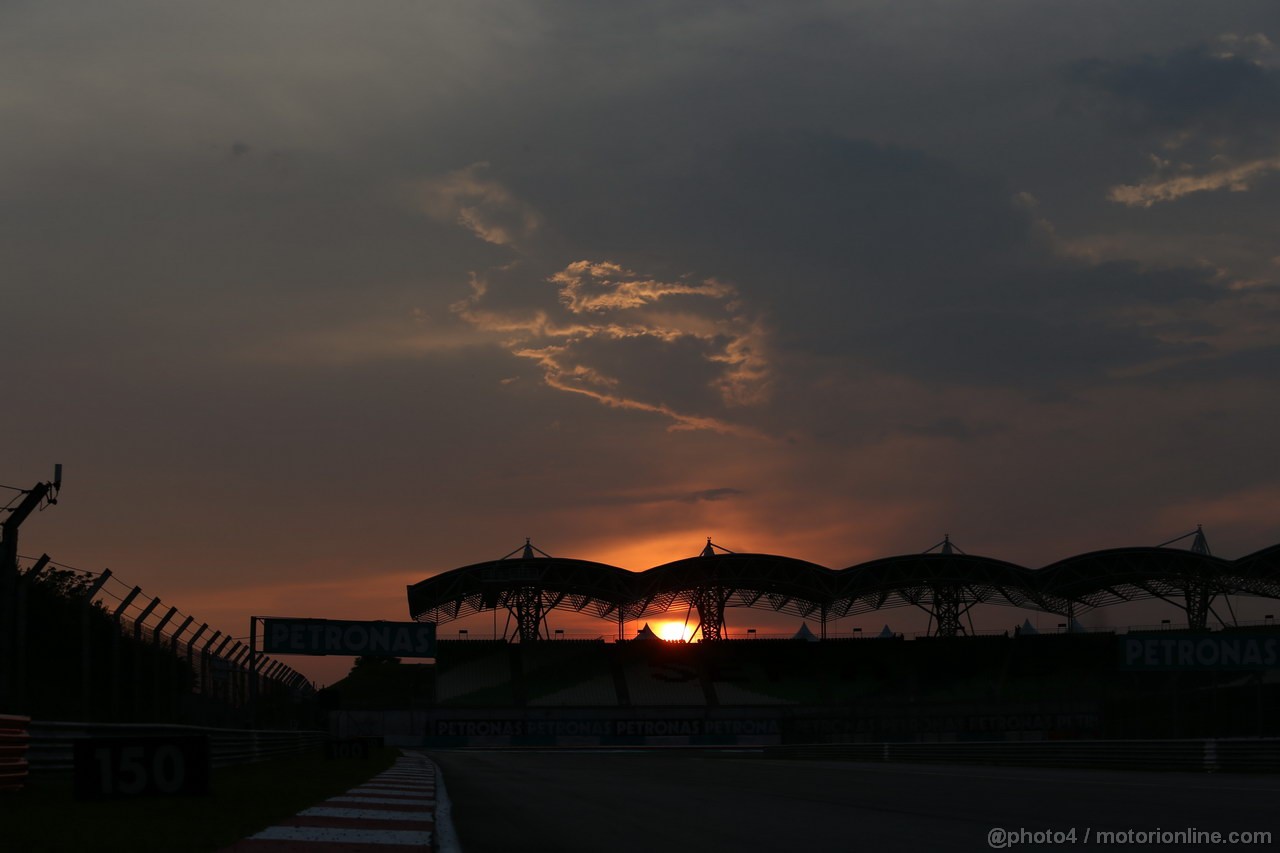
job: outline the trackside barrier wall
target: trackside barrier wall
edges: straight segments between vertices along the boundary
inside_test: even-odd
[[[28,730],[30,719],[24,716],[0,715],[0,791],[19,791],[25,784],[28,774],[28,763],[27,754],[30,737]]]
[[[329,714],[330,730],[338,737],[380,736],[394,746],[448,748],[526,746],[760,746],[784,744],[914,742],[983,742],[1011,740],[1092,740],[1098,738],[1100,714],[1096,703],[1072,702],[1008,703],[993,714],[990,705],[975,703],[919,708],[895,704],[866,705],[856,708],[756,706],[630,707],[427,708],[418,710],[386,711],[338,710]]]
[[[62,772],[73,770],[74,744],[77,740],[106,737],[137,737],[163,735],[205,735],[209,737],[213,766],[219,767],[317,751],[328,737],[327,733],[316,731],[259,731],[176,725],[104,724],[69,722],[32,722],[30,726],[30,766],[34,772]]]
[[[588,709],[488,709],[477,711],[436,710],[411,712],[339,711],[330,714],[330,727],[336,737],[382,737],[388,745],[403,747],[482,748],[534,746],[549,747],[666,746],[757,746],[780,743],[781,724],[777,716],[762,715],[753,709],[717,709],[713,714],[705,707],[689,709],[664,708]]]
[[[887,743],[784,745],[765,747],[766,756],[780,758],[885,762],[950,763],[1048,767],[1213,772],[1280,772],[1280,739],[1240,738],[1234,739],[1051,741],[1018,741],[975,743]]]

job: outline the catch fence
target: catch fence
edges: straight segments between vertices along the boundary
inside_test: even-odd
[[[314,687],[304,676],[277,660],[259,654],[252,668],[248,637],[236,637],[116,577],[112,571],[88,572],[41,557],[17,575],[18,614],[13,710],[40,720],[79,720],[95,722],[200,723],[221,726],[298,723],[289,709],[314,693]],[[251,700],[256,688],[259,719],[251,720]]]

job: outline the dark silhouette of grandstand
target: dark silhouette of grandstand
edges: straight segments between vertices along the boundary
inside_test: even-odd
[[[793,639],[733,639],[704,643],[667,642],[648,634],[613,644],[602,639],[517,643],[494,640],[440,639],[435,665],[382,665],[376,683],[353,676],[324,692],[347,732],[429,737],[436,746],[580,746],[932,742],[1133,738],[1276,737],[1280,732],[1280,686],[1273,668],[1133,669],[1118,665],[1127,640],[1181,643],[1217,639],[1275,643],[1280,628],[1253,628],[1238,632],[1138,631],[1120,637],[1110,633],[987,635],[957,638],[834,638],[822,643]]]
[[[526,643],[547,637],[546,616],[553,608],[587,614],[616,622],[621,640],[625,621],[656,617],[682,604],[698,615],[696,637],[716,641],[724,636],[726,607],[761,608],[814,620],[823,639],[830,619],[911,605],[929,613],[931,635],[951,637],[973,632],[969,611],[977,604],[995,604],[1055,613],[1069,622],[1086,610],[1137,600],[1158,598],[1184,610],[1189,629],[1205,630],[1211,613],[1223,623],[1235,622],[1228,595],[1280,598],[1280,543],[1233,561],[1212,556],[1202,529],[1157,546],[1110,549],[1074,556],[1037,569],[963,552],[947,538],[924,553],[888,557],[836,570],[802,560],[776,555],[731,552],[708,541],[700,555],[637,572],[591,561],[552,557],[528,543],[502,558],[445,572],[407,587],[411,618],[442,623],[487,610],[507,610],[510,638]],[[1222,596],[1230,618],[1224,620],[1213,605]],[[1185,539],[1193,539],[1189,549],[1167,547]]]

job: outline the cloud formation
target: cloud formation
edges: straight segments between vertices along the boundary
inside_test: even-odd
[[[557,304],[519,311],[495,307],[487,279],[473,275],[471,296],[453,305],[456,314],[479,330],[512,334],[502,343],[513,355],[538,365],[544,384],[559,391],[581,395],[613,408],[657,414],[671,420],[673,430],[705,430],[746,435],[756,431],[707,412],[763,404],[769,396],[771,374],[766,354],[767,333],[762,323],[742,313],[735,289],[719,281],[662,280],[639,274],[610,261],[576,261],[545,277],[543,284],[552,286]],[[647,353],[654,358],[653,370],[632,361],[632,381],[625,381],[600,365],[603,345],[627,345],[629,354]],[[697,394],[687,397],[690,407],[674,405],[652,396],[681,383],[685,377],[669,375],[671,370],[686,370],[703,376],[712,368],[705,382],[707,396],[698,407]]]
[[[664,282],[649,278],[642,278],[615,263],[579,261],[552,275],[550,281],[560,286],[560,301],[574,314],[601,313],[606,311],[640,307],[670,296],[691,295],[723,300],[735,295],[732,287],[712,279],[701,282]]]
[[[532,236],[539,227],[540,219],[535,210],[514,196],[499,182],[490,176],[488,162],[477,162],[466,167],[423,182],[417,188],[424,211],[439,221],[457,223],[484,241],[501,246],[515,246]]]
[[[1216,138],[1240,138],[1259,128],[1276,129],[1280,121],[1280,52],[1263,33],[1246,36],[1230,34],[1162,55],[1147,55],[1132,59],[1090,60],[1075,64],[1070,76],[1102,97],[1091,105],[1119,128],[1132,133],[1155,133],[1167,147],[1181,147],[1197,136]]]
[[[714,278],[664,277],[642,274],[611,260],[575,260],[539,276],[541,248],[531,243],[543,216],[488,174],[488,164],[478,163],[421,184],[426,212],[437,220],[456,222],[484,241],[511,249],[516,259],[470,276],[470,295],[451,306],[454,314],[478,331],[504,335],[501,345],[512,355],[536,364],[546,387],[591,399],[606,407],[661,415],[676,430],[703,430],[742,435],[760,434],[727,416],[735,408],[761,405],[769,399],[771,380],[765,323],[747,312],[736,287]]]
[[[1280,51],[1264,33],[1225,33],[1205,42],[1162,55],[1148,55],[1128,60],[1092,60],[1074,65],[1072,79],[1098,97],[1089,106],[1118,128],[1156,144],[1161,153],[1148,155],[1156,166],[1155,173],[1139,182],[1114,185],[1107,191],[1107,199],[1127,206],[1147,208],[1198,193],[1225,190],[1242,193],[1253,189],[1262,178],[1280,167]]]
[[[1137,184],[1113,186],[1107,195],[1110,200],[1132,207],[1148,208],[1158,203],[1173,201],[1192,193],[1216,191],[1225,189],[1234,192],[1247,192],[1257,181],[1272,173],[1280,170],[1280,156],[1221,167],[1207,172],[1194,173],[1188,164],[1174,167],[1168,162],[1156,158],[1157,173]]]

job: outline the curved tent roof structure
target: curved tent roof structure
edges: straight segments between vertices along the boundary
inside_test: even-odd
[[[827,619],[900,606],[916,606],[929,612],[936,633],[947,636],[965,632],[961,619],[974,604],[994,604],[1047,611],[1073,618],[1083,610],[1156,597],[1185,609],[1191,627],[1203,628],[1216,595],[1239,594],[1280,598],[1280,543],[1232,562],[1210,555],[1206,548],[1187,550],[1158,547],[1123,548],[1084,553],[1036,570],[988,557],[964,554],[946,544],[942,551],[887,557],[836,570],[798,559],[768,554],[716,552],[710,542],[700,555],[636,572],[597,562],[548,556],[528,545],[503,559],[465,566],[408,586],[409,613],[415,620],[445,622],[478,612],[505,607],[515,619],[522,642],[540,637],[548,610],[567,609],[618,622],[654,617],[682,604],[697,611],[702,639],[720,638],[727,606],[761,608],[817,620],[825,633]]]
[[[408,587],[410,616],[417,621],[448,622],[466,615],[504,607],[517,616],[521,636],[526,639],[537,635],[546,610],[557,608],[589,613],[599,618],[638,618],[645,614],[636,608],[633,587],[633,573],[610,565],[582,560],[527,555],[518,559],[504,559],[475,564],[440,574]]]

